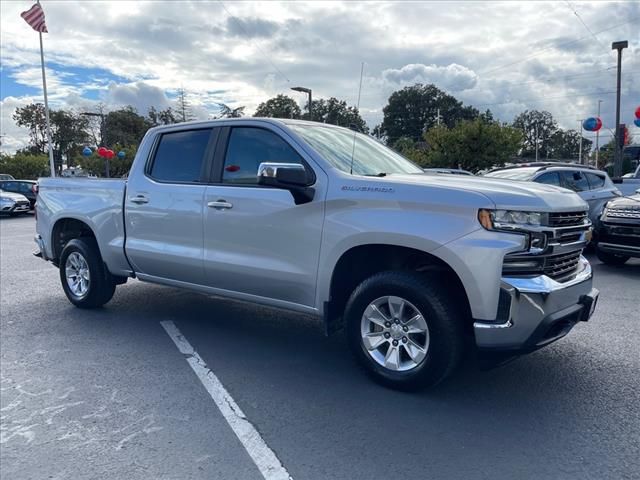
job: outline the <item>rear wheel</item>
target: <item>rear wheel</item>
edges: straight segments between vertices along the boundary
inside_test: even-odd
[[[445,290],[438,286],[435,276],[416,272],[384,272],[375,275],[361,283],[352,294],[346,307],[345,316],[349,345],[357,360],[375,380],[390,387],[407,390],[427,387],[437,384],[448,376],[458,364],[462,355],[464,339],[462,314]]]
[[[613,265],[621,265],[625,263],[629,260],[630,256],[621,255],[607,252],[597,249],[596,253],[599,260],[606,264]]]
[[[110,300],[114,295],[116,283],[111,275],[106,269],[103,262],[96,241],[91,238],[77,238],[68,242],[64,248],[60,257],[60,276],[63,289],[69,301],[79,308],[94,308],[102,306]]]

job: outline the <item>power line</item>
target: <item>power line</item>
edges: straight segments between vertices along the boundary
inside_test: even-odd
[[[515,103],[517,102],[522,103],[538,103],[543,102],[547,100],[551,100],[567,98],[571,98],[583,96],[591,96],[606,95],[615,94],[615,91],[609,91],[607,92],[600,92],[582,93],[567,95],[551,97],[546,97],[542,99],[515,99],[507,101],[501,102],[482,104],[474,104],[473,106],[479,107],[480,106],[484,106],[501,105]]]
[[[261,47],[257,41],[252,41],[250,33],[246,29],[243,23],[239,19],[232,15],[225,5],[222,0],[218,0],[218,1],[225,11],[230,19],[236,23],[244,33],[249,41],[254,45],[255,45],[265,58],[278,73],[290,84],[289,78],[282,72]]]
[[[577,39],[550,46],[533,53],[518,60],[493,68],[480,72],[481,75],[492,73],[501,69],[509,67],[522,62],[527,61],[537,56],[550,50],[580,42],[590,37],[590,35],[588,35]],[[638,20],[640,17],[635,17],[628,20],[602,30],[593,33],[594,35],[616,29],[621,26]]]
[[[594,38],[603,48],[606,48],[604,44],[598,39],[596,35],[587,25],[583,20],[571,3],[567,0],[566,1],[568,7],[572,10],[574,14],[580,22],[585,28]]]

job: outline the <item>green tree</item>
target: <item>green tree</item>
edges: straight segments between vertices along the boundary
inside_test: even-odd
[[[115,144],[124,145],[138,145],[146,132],[152,125],[150,121],[144,117],[139,115],[133,107],[129,106],[121,109],[112,111],[107,114],[104,119],[104,145],[109,148],[113,148]]]
[[[357,108],[353,106],[349,106],[344,100],[339,100],[334,97],[327,99],[312,100],[312,115],[314,121],[336,125],[346,127],[354,126],[358,130],[367,134],[369,130],[364,120],[361,116]]]
[[[294,99],[285,95],[280,94],[260,104],[259,104],[253,116],[257,117],[288,118],[297,119],[301,117],[301,109]]]
[[[14,120],[18,126],[28,128],[30,140],[28,150],[34,153],[46,153],[47,149],[46,122],[44,105],[40,103],[32,103],[16,109],[13,115]]]
[[[550,137],[549,146],[550,157],[554,159],[567,159],[576,160],[579,158],[580,144],[580,134],[574,130],[563,130],[559,129]],[[593,142],[586,138],[582,137],[582,155],[585,156],[589,154]]]
[[[119,178],[128,173],[135,157],[137,150],[137,145],[123,146],[125,145],[115,144],[111,148],[116,154],[121,151],[125,152],[124,159],[116,156],[109,160],[109,169],[110,177],[115,178]],[[93,154],[87,157],[81,155],[77,155],[74,160],[77,164],[90,173],[100,177],[105,176],[106,170],[105,159],[98,156],[94,151]]]
[[[13,155],[0,154],[0,172],[12,175],[15,179],[36,179],[41,176],[49,176],[49,162],[48,155],[42,154],[32,154],[20,152]]]
[[[388,104],[383,108],[383,119],[380,129],[380,134],[386,138],[388,144],[393,145],[400,137],[406,137],[418,142],[424,133],[438,123],[438,109],[440,113],[440,123],[450,128],[454,127],[457,122],[476,118],[479,114],[478,110],[469,106],[465,106],[453,96],[449,95],[432,84],[425,85],[421,84],[415,84],[392,93],[388,100]]]
[[[520,147],[522,139],[521,133],[512,127],[494,122],[488,122],[479,118],[472,120],[460,121],[453,129],[443,125],[433,127],[424,135],[429,148],[427,158],[427,165],[434,167],[461,168],[474,172],[494,166],[502,165],[515,155]]]
[[[61,168],[64,159],[66,159],[68,166],[73,166],[73,162],[72,158],[74,153],[78,153],[90,139],[88,132],[88,119],[76,113],[63,110],[52,110],[50,114],[54,160],[57,168]]]
[[[536,142],[538,146],[538,158],[543,159],[552,158],[552,139],[554,135],[559,129],[556,122],[548,111],[526,110],[513,119],[513,127],[521,131],[523,138],[523,142],[520,154],[523,157],[535,157],[536,151]]]
[[[245,108],[244,106],[233,108],[225,104],[219,104],[219,113],[217,118],[238,118],[244,116],[244,112]]]
[[[178,119],[177,112],[170,107],[163,110],[158,111],[153,105],[149,110],[147,116],[149,122],[151,126],[167,125],[172,124],[179,123],[180,120]]]

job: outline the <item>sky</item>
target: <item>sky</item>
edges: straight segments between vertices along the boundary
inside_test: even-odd
[[[500,121],[508,122],[525,109],[549,110],[563,129],[579,128],[579,120],[595,115],[601,99],[601,143],[610,140],[615,117],[616,52],[611,50],[611,41],[629,40],[629,47],[623,54],[621,122],[633,125],[634,110],[640,103],[640,1],[613,2],[515,2],[335,2],[136,1],[42,1],[49,33],[43,35],[50,107],[88,111],[101,102],[108,110],[131,104],[143,115],[152,106],[161,109],[176,105],[177,89],[184,88],[196,119],[207,119],[218,112],[220,102],[235,107],[244,106],[251,115],[259,103],[280,93],[292,96],[304,107],[306,95],[289,90],[296,85],[312,88],[314,98],[336,97],[356,105],[362,62],[364,66],[360,112],[371,128],[380,123],[388,97],[393,91],[417,83],[431,83],[482,111],[489,108]],[[0,2],[0,93],[2,152],[12,152],[28,143],[28,130],[16,126],[11,116],[18,106],[43,101],[38,36],[18,15],[32,6],[33,1],[12,0]],[[634,128],[631,135],[640,142],[640,129]]]

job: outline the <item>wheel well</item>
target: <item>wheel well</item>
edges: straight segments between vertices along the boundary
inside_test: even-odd
[[[69,218],[57,220],[52,231],[52,245],[54,263],[58,261],[65,245],[72,239],[83,237],[87,237],[96,238],[94,233],[88,225],[80,220]]]
[[[442,283],[448,286],[451,293],[456,295],[456,299],[461,301],[467,319],[471,319],[471,312],[465,289],[459,277],[447,263],[432,255],[422,251],[406,247],[380,244],[373,244],[354,247],[343,254],[337,262],[332,275],[329,299],[324,308],[325,326],[328,335],[342,328],[342,315],[350,295],[357,286],[367,278],[379,272],[393,270],[418,271],[437,271],[442,273]]]

